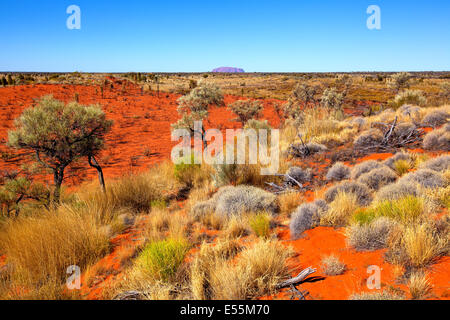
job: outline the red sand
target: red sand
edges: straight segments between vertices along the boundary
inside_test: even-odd
[[[50,85],[20,86],[0,88],[0,151],[19,153],[4,146],[7,138],[7,130],[13,129],[13,119],[19,116],[24,109],[32,104],[33,100],[47,94],[53,94],[55,98],[67,101],[73,100],[75,92],[79,93],[80,102],[84,104],[100,103],[109,118],[115,121],[112,131],[107,138],[107,149],[101,153],[100,161],[104,166],[105,177],[109,178],[120,176],[127,172],[145,169],[149,165],[169,158],[171,149],[176,142],[170,142],[170,124],[176,121],[179,116],[176,110],[177,95],[162,93],[157,98],[156,93],[141,95],[139,88],[127,82],[126,93],[122,93],[122,85],[116,82],[113,90],[106,90],[102,99],[99,86]],[[382,269],[381,280],[383,289],[390,285],[406,291],[406,286],[394,284],[393,266],[384,262],[383,258],[384,250],[369,252],[359,252],[347,247],[342,230],[321,227],[305,232],[305,237],[291,242],[287,225],[276,230],[279,237],[285,244],[293,247],[298,255],[291,260],[293,267],[299,269],[311,266],[319,270],[311,276],[324,277],[316,282],[303,284],[302,288],[310,292],[308,299],[347,299],[349,295],[356,292],[367,291],[366,282],[368,276],[367,269],[368,265],[379,265]],[[112,239],[112,252],[102,259],[90,269],[90,275],[84,274],[81,293],[87,299],[101,299],[105,287],[119,280],[123,273],[124,265],[134,253],[141,240],[140,233],[144,225],[139,225]],[[450,258],[446,257],[431,267],[430,276],[434,287],[433,292],[436,298],[449,299]],[[241,127],[239,123],[229,121],[236,117],[226,108],[211,108],[206,128],[214,127],[220,129]],[[330,277],[323,275],[320,267],[323,256],[335,253],[349,268],[343,275]],[[76,185],[83,181],[95,177],[95,171],[82,164],[80,171],[68,173],[65,184]],[[280,123],[271,105],[277,100],[264,100],[265,111],[261,119],[268,119],[271,124],[276,126]],[[24,160],[19,158],[11,161],[0,160],[1,169],[16,168]],[[360,162],[368,159],[384,160],[392,154],[373,154],[356,161]],[[329,165],[329,158],[320,163],[307,163],[312,167],[324,171]],[[290,299],[289,291],[285,290],[275,297],[265,297],[272,299]],[[314,192],[308,191],[303,195],[308,201],[314,200]],[[225,95],[225,103],[229,104],[239,98]],[[5,262],[5,257],[0,256],[0,268]]]

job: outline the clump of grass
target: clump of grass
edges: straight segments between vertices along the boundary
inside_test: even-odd
[[[320,221],[321,225],[332,226],[337,226],[335,227],[343,226],[347,224],[350,218],[359,207],[358,199],[356,195],[352,193],[348,193],[340,191],[335,198],[329,205],[327,212],[323,214]]]
[[[296,208],[300,205],[300,198],[299,193],[295,192],[287,192],[289,193],[284,193],[278,196],[278,201],[280,205],[280,214],[284,216],[289,216],[293,211]]]
[[[398,160],[393,163],[394,171],[400,176],[402,176],[410,171],[413,167],[410,161],[401,159],[399,160]]]
[[[351,223],[355,223],[361,225],[365,225],[369,224],[374,220],[376,219],[375,211],[371,210],[366,210],[362,208],[356,210],[351,219]]]
[[[326,191],[324,195],[326,202],[330,203],[334,201],[336,197],[339,193],[346,193],[350,194],[350,193],[355,195],[360,206],[364,206],[369,205],[372,200],[372,197],[369,189],[364,185],[360,183],[351,181],[344,181],[340,183],[331,187]]]
[[[244,249],[235,257],[236,252],[232,251],[230,256],[227,250],[223,251],[220,247],[203,244],[198,254],[195,258],[191,266],[191,284],[194,297],[198,299],[239,300],[251,299],[273,293],[277,284],[290,274],[286,262],[288,258],[292,255],[292,251],[273,240],[260,240],[252,246]],[[231,261],[232,257],[236,258]]]
[[[412,273],[409,279],[408,284],[409,289],[410,293],[412,299],[417,300],[419,300],[427,298],[431,292],[432,287],[429,279],[425,273],[421,271],[415,271],[417,272]]]
[[[443,253],[444,248],[447,244],[446,240],[439,236],[428,223],[422,223],[424,224],[410,226],[406,227],[402,235],[400,243],[408,259],[407,264],[417,268],[421,268],[427,266]]]
[[[323,258],[322,261],[322,269],[325,275],[332,276],[340,275],[344,273],[346,269],[346,265],[342,262],[341,262],[337,256],[333,255],[329,255],[329,256]]]
[[[264,238],[268,238],[270,234],[271,216],[270,214],[264,213],[259,213],[257,214],[249,217],[249,224],[254,233],[259,237]]]
[[[156,279],[164,281],[169,281],[175,274],[184,259],[184,258],[190,247],[186,240],[170,238],[168,239],[151,242],[143,249],[136,261],[137,265],[141,267],[144,272],[147,272]]]
[[[245,222],[241,217],[233,216],[225,222],[226,227],[225,228],[224,233],[225,237],[230,238],[238,238],[244,236],[248,234],[247,226]]]
[[[67,276],[66,271],[69,266],[76,265],[83,269],[96,261],[109,250],[109,240],[107,235],[101,227],[95,217],[85,213],[84,214],[70,210],[63,206],[56,211],[52,211],[39,213],[35,212],[33,216],[16,219],[5,222],[0,233],[0,245],[2,253],[6,254],[9,263],[14,266],[12,276],[20,280],[14,285],[20,285],[33,291],[56,296],[61,294],[62,286]],[[52,292],[41,292],[46,289],[57,290]],[[44,286],[53,282],[53,286]]]
[[[425,210],[424,205],[423,199],[415,196],[408,196],[395,200],[387,200],[380,202],[376,203],[373,207],[368,210],[369,214],[372,214],[378,217],[387,217],[400,222],[406,225],[412,223],[416,221],[421,217]]]

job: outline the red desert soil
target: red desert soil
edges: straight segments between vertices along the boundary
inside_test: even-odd
[[[104,171],[107,178],[117,177],[129,172],[144,170],[150,165],[169,158],[172,146],[178,142],[170,142],[170,124],[178,119],[176,99],[180,96],[174,94],[160,93],[158,98],[155,92],[141,94],[141,89],[126,81],[126,92],[122,93],[122,83],[112,78],[115,89],[105,90],[103,99],[98,86],[62,85],[35,85],[0,88],[0,151],[2,155],[0,162],[0,169],[16,169],[25,158],[23,154],[6,147],[7,131],[13,128],[13,120],[18,117],[25,108],[33,104],[34,99],[50,94],[59,100],[70,101],[74,99],[75,93],[79,94],[80,104],[101,104],[109,119],[115,120],[112,131],[107,138],[107,149],[102,152],[100,159],[104,166]],[[384,262],[383,256],[384,250],[369,252],[359,252],[347,247],[342,229],[337,229],[321,227],[305,232],[305,236],[295,241],[290,240],[288,221],[284,221],[276,231],[281,241],[294,248],[297,254],[291,261],[295,268],[305,268],[311,266],[318,269],[312,276],[321,277],[319,281],[302,284],[302,288],[310,292],[308,299],[347,299],[351,293],[366,291],[367,266],[376,265],[382,268],[381,279],[383,288],[392,286],[406,291],[406,286],[396,284],[394,280],[394,267]],[[147,220],[143,220],[111,240],[112,249],[110,254],[99,261],[83,275],[81,295],[86,299],[102,299],[105,288],[120,280],[126,265],[142,241],[141,233]],[[446,257],[431,267],[430,273],[435,297],[441,299],[450,299],[449,280],[450,258]],[[206,128],[240,128],[240,123],[229,121],[235,117],[227,108],[212,108]],[[343,275],[330,277],[323,275],[320,266],[323,256],[335,253],[347,266],[347,270]],[[66,184],[75,186],[96,176],[94,171],[81,164],[81,170],[67,174]],[[279,119],[271,105],[278,100],[265,100],[262,119],[268,119],[273,126],[279,125]],[[319,163],[306,163],[323,172],[329,165],[330,159],[324,159]],[[356,161],[359,162],[371,159],[384,160],[392,154],[374,154]],[[276,296],[262,299],[290,299],[290,294],[287,289]],[[308,191],[302,196],[308,201],[314,201],[314,191]],[[225,103],[228,104],[240,98],[231,96],[225,96]],[[5,262],[5,257],[0,253],[0,268]],[[214,232],[207,230],[203,232],[214,235]]]

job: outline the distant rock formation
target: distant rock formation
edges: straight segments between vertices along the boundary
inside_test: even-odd
[[[212,71],[212,72],[221,73],[244,73],[245,71],[243,69],[231,67],[219,67],[221,68],[217,68],[213,70]]]

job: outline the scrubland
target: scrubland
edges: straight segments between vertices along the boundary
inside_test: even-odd
[[[308,291],[307,299],[449,299],[448,272],[450,265],[450,219],[448,213],[450,194],[450,106],[447,81],[442,75],[416,75],[410,78],[408,87],[392,88],[393,78],[386,74],[376,75],[172,75],[139,79],[133,74],[107,78],[108,86],[100,75],[72,75],[44,76],[43,81],[64,83],[18,85],[0,89],[3,125],[0,131],[5,145],[8,130],[14,129],[13,120],[31,103],[28,91],[38,98],[47,93],[67,102],[75,98],[85,103],[97,102],[115,122],[99,158],[106,175],[105,193],[95,180],[96,171],[84,171],[83,179],[66,179],[60,201],[47,205],[30,196],[30,186],[16,181],[23,173],[19,166],[32,163],[28,154],[2,145],[2,173],[0,231],[0,299],[283,299],[298,298],[296,293],[278,285],[310,266],[317,269],[314,280],[300,284],[299,289]],[[170,160],[170,123],[189,128],[192,117],[201,116],[206,128],[264,128],[280,130],[280,176],[260,176],[261,163],[236,165],[175,165]],[[67,267],[77,265],[82,274],[80,291],[67,289]],[[382,268],[380,289],[370,289],[366,286],[367,268],[372,265]],[[34,184],[42,181],[45,188],[52,189],[48,172],[25,175]],[[76,175],[84,164],[76,161],[67,172]],[[146,144],[160,148],[157,154],[144,150]],[[137,156],[146,159],[131,165],[127,159]],[[199,95],[208,93],[206,106],[199,103]],[[15,108],[13,118],[8,120],[8,108]],[[28,195],[25,200],[13,203],[20,194]]]

